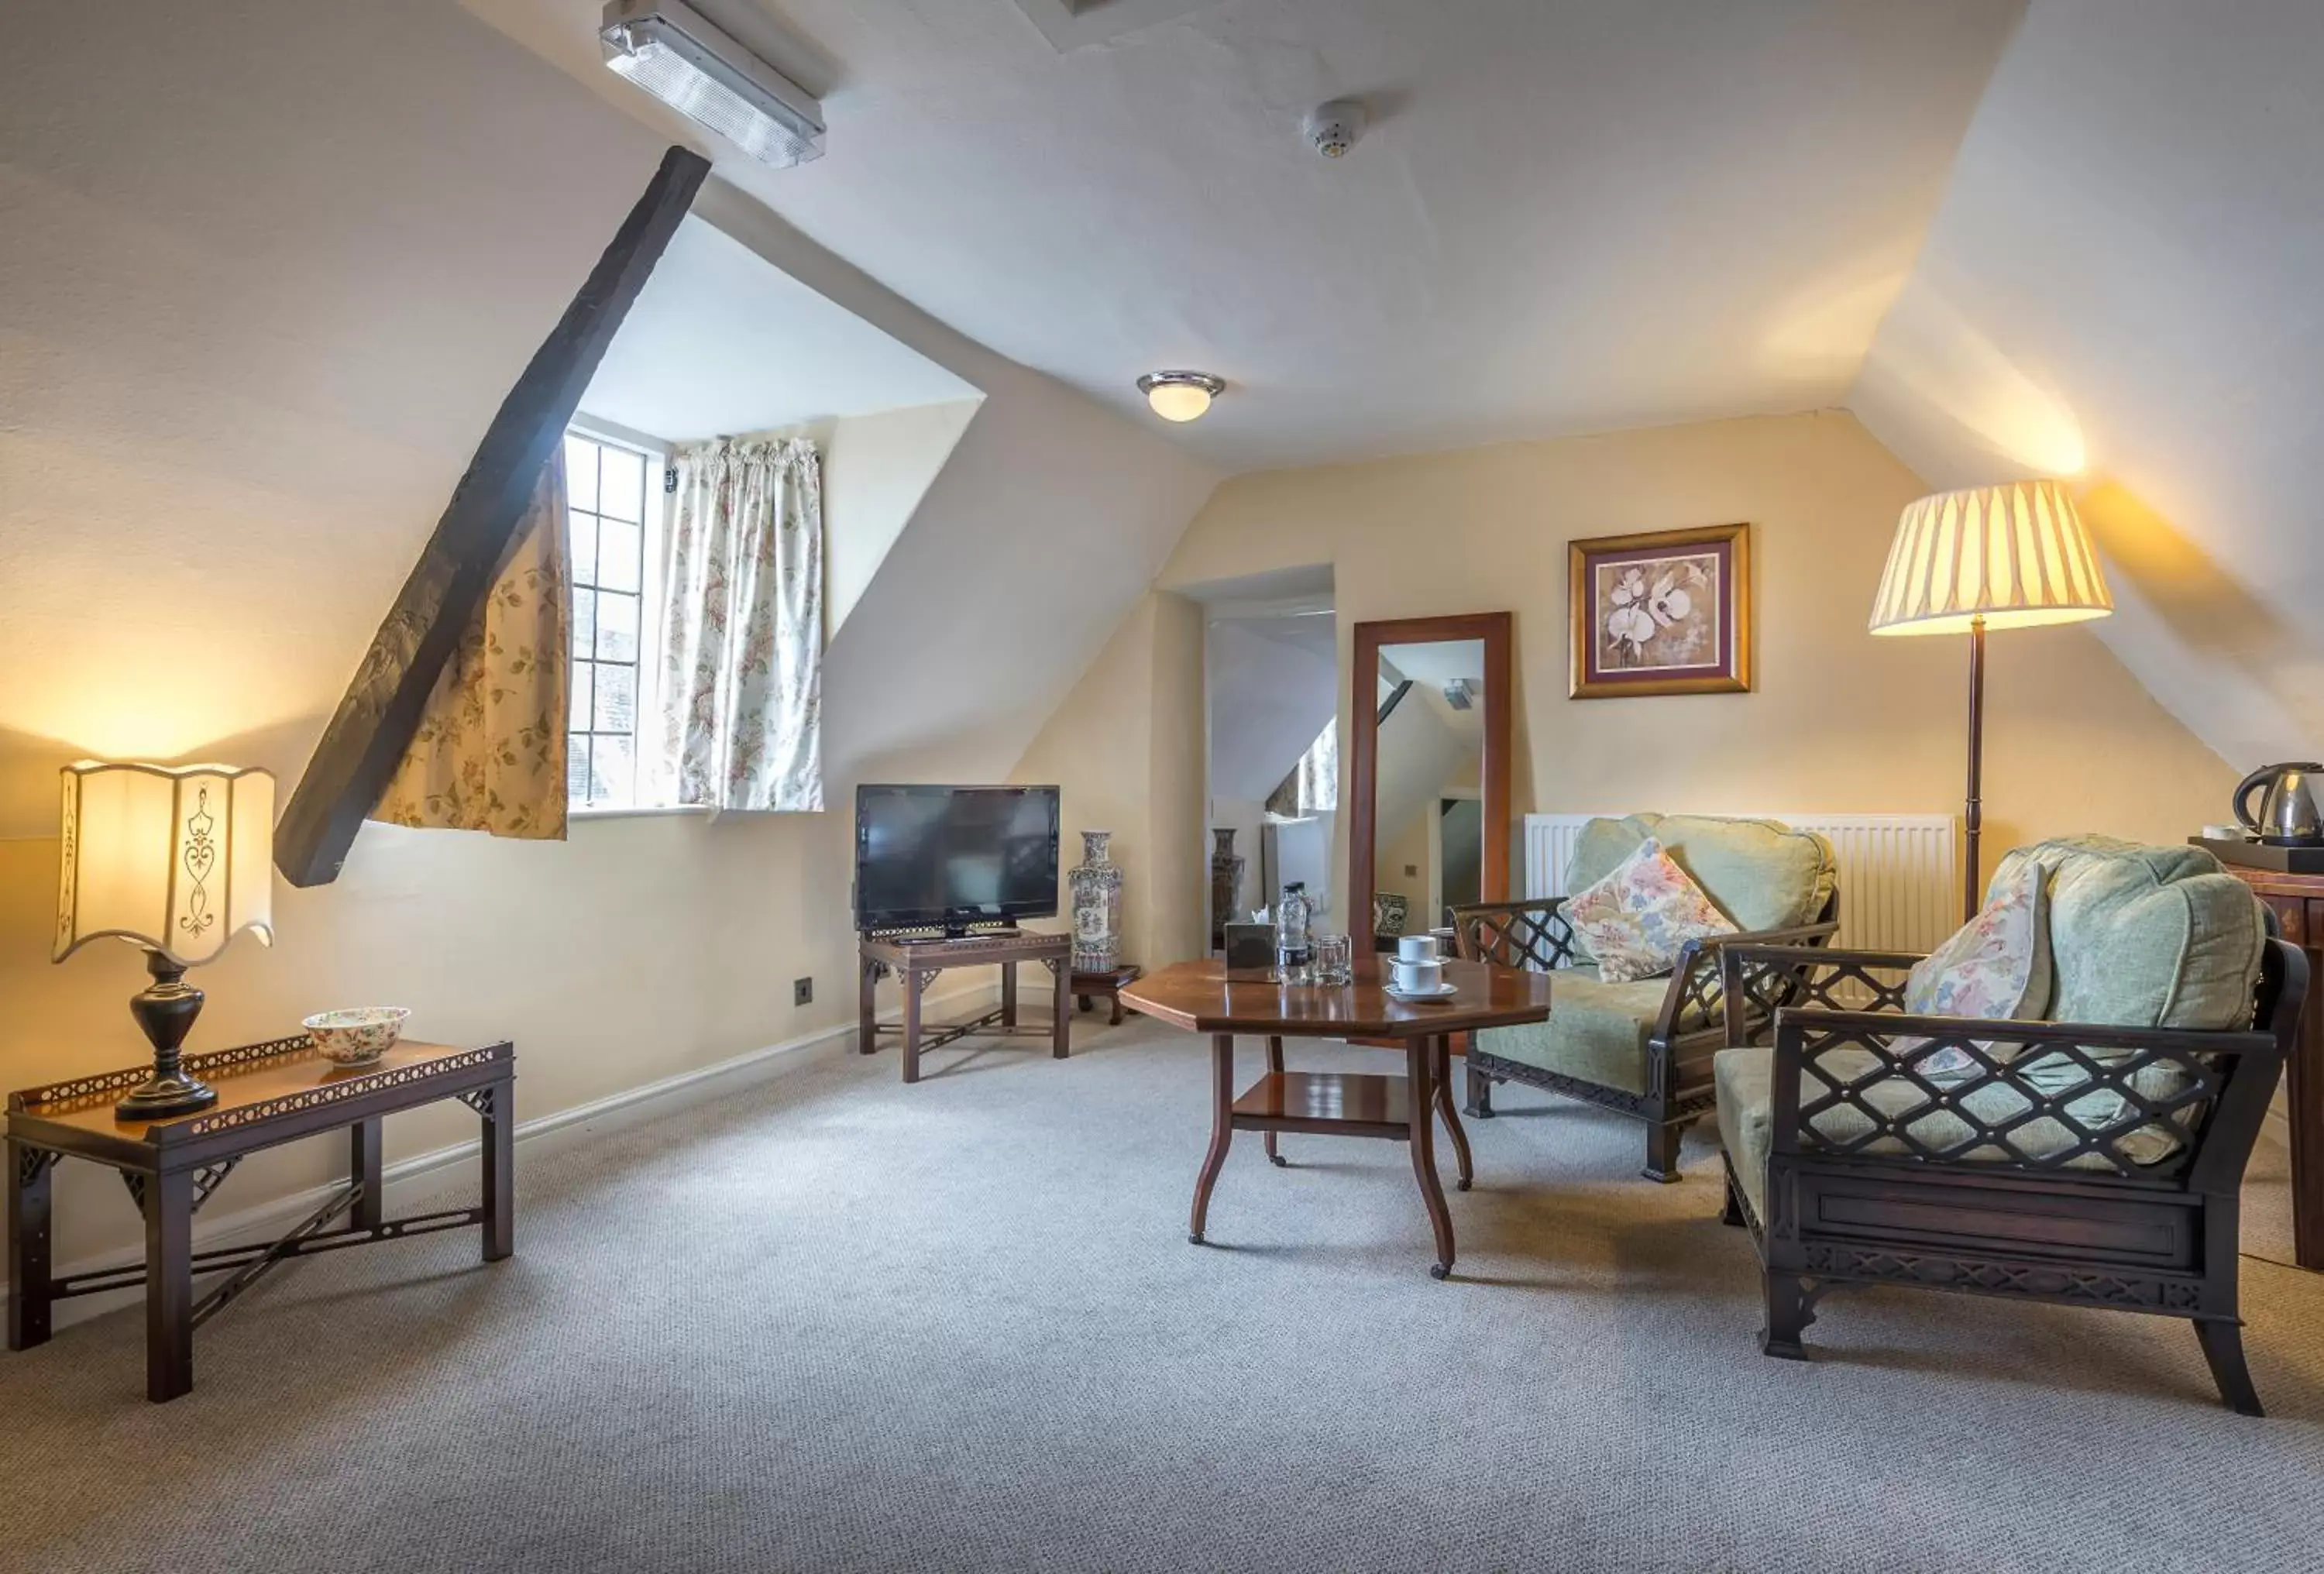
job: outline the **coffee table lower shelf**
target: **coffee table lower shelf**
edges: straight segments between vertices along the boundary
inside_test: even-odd
[[[1405,1077],[1370,1073],[1280,1072],[1265,1074],[1231,1103],[1231,1123],[1237,1129],[1409,1139],[1412,1121],[1407,1082]]]

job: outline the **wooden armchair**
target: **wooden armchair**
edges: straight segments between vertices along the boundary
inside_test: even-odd
[[[1600,981],[1562,912],[1564,897],[1455,907],[1452,912],[1462,957],[1536,971],[1557,971],[1550,1022],[1518,1029],[1499,1029],[1471,1036],[1466,1056],[1464,1108],[1473,1118],[1489,1118],[1491,1083],[1514,1081],[1612,1109],[1647,1123],[1645,1176],[1661,1183],[1679,1180],[1679,1146],[1684,1128],[1714,1106],[1712,1057],[1731,1041],[1720,990],[1720,955],[1728,947],[1741,944],[1821,946],[1838,928],[1838,892],[1829,893],[1813,923],[1687,942],[1669,978],[1614,984]]]
[[[2274,936],[2267,920],[2248,1030],[2137,1027],[2076,1022],[1978,1020],[1904,1014],[1904,977],[1914,954],[1729,944],[1720,955],[1727,1017],[1741,1045],[1717,1056],[1715,1080],[1727,1169],[1726,1222],[1748,1228],[1763,1264],[1766,1355],[1804,1360],[1802,1335],[1822,1295],[1839,1284],[1889,1284],[2190,1318],[2225,1402],[2245,1414],[2263,1413],[2244,1359],[2237,1303],[2238,1190],[2264,1111],[2296,1032],[2309,973],[2304,953]],[[1967,1071],[1923,1072],[1949,1047],[1967,1053]]]

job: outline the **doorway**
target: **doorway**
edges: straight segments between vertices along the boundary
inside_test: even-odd
[[[1474,792],[1443,796],[1438,800],[1438,846],[1434,861],[1439,877],[1434,896],[1433,926],[1448,925],[1450,908],[1474,905],[1481,901],[1482,835],[1483,824],[1481,796]]]
[[[1287,882],[1305,884],[1321,919],[1331,899],[1333,851],[1338,810],[1338,637],[1328,568],[1297,575],[1272,575],[1201,587],[1186,593],[1206,607],[1204,677],[1206,790],[1205,838],[1210,873],[1208,937],[1213,951],[1222,946],[1223,925],[1270,908]]]

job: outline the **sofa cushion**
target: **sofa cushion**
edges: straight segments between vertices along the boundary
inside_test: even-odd
[[[1643,1095],[1646,1090],[1646,1043],[1669,986],[1666,979],[1612,983],[1600,980],[1594,966],[1558,970],[1553,976],[1551,1014],[1544,1022],[1482,1029],[1476,1036],[1477,1045],[1486,1053],[1591,1084]]]
[[[2200,848],[2145,846],[2095,835],[2054,840],[2009,852],[1997,868],[1990,892],[2023,887],[2029,864],[2047,874],[2046,901],[2053,984],[2046,1020],[2220,1031],[2248,1026],[2265,942],[2264,911],[2250,889]],[[1987,1129],[2007,1127],[2006,1142],[1968,1146],[1978,1130],[1909,1079],[1890,1076],[1857,1090],[1857,1098],[1912,1132],[1914,1144],[1885,1137],[1860,1150],[1868,1153],[1942,1152],[1963,1163],[2006,1163],[2053,1157],[2084,1140],[2064,1122],[2048,1117],[2011,1127],[2034,1103],[2019,1088],[2052,1101],[2084,1129],[2108,1134],[2114,1151],[2134,1165],[2161,1164],[2185,1146],[2178,1128],[2166,1121],[2140,1122],[2135,1107],[2103,1085],[2074,1097],[2097,1079],[2074,1055],[2045,1054],[2015,1063],[2006,1077],[1964,1078],[1969,1091],[1948,1093]],[[1721,1126],[1738,1164],[1764,1168],[1766,1146],[1752,1147],[1753,1109],[1728,1108],[1728,1086],[1764,1105],[1770,1096],[1772,1050],[1729,1050],[1720,1054],[1766,1056],[1763,1071],[1719,1070]],[[1874,1128],[1865,1114],[1843,1103],[1814,1118],[1814,1128],[1829,1143],[1849,1143]],[[2160,1102],[2182,1093],[2186,1079],[2168,1065],[2137,1071],[2132,1084],[2141,1098]],[[1870,1074],[1879,1063],[1861,1051],[1828,1054],[1821,1063],[1831,1075],[1849,1081]],[[2070,1168],[2108,1171],[2117,1166],[2107,1154],[2094,1151],[2067,1161]],[[1801,1099],[1813,1104],[1828,1091],[1803,1070]],[[2092,1049],[2087,1058],[2103,1066],[2120,1063],[2123,1054]],[[2187,1109],[2176,1118],[2190,1125],[2201,1112]]]
[[[1983,909],[1935,951],[1911,968],[1903,1007],[1911,1015],[2040,1020],[2044,1016],[2052,988],[2044,893],[2047,872],[2036,862],[2022,861],[2010,879],[1996,879]],[[1934,1079],[1959,1078],[1978,1069],[1968,1050],[1948,1044],[1914,1063],[1916,1072]],[[2015,1057],[2017,1045],[1979,1045],[1994,1057]],[[1898,1039],[1894,1047],[1907,1054],[1929,1041],[1918,1038]]]
[[[2144,846],[2101,836],[2056,839],[2009,852],[1996,871],[1994,889],[2015,879],[2022,863],[2034,862],[2049,871],[2048,912],[2054,985],[2047,1019],[2140,1026],[2231,1029],[2247,1026],[2264,948],[2265,921],[2262,906],[2245,883],[2227,872],[2213,855],[2200,848]]]
[[[1772,1048],[1746,1046],[1723,1049],[1712,1057],[1718,1126],[1728,1159],[1755,1217],[1766,1223],[1765,1193],[1767,1162],[1771,1146],[1772,1083],[1774,1054]]]
[[[1600,978],[1609,983],[1645,980],[1669,974],[1688,940],[1734,933],[1737,928],[1653,838],[1648,838],[1609,875],[1568,898],[1562,914],[1598,968]]]
[[[1619,819],[1596,818],[1582,825],[1567,872],[1567,890],[1576,892],[1601,879],[1650,837],[1660,842],[1665,851],[1739,928],[1747,931],[1793,927],[1816,921],[1835,888],[1836,867],[1830,845],[1819,834],[1794,830],[1773,820],[1639,814]]]
[[[1996,887],[2026,862],[2049,870],[2049,922],[2054,984],[2048,1020],[2218,1030],[2248,1026],[2266,943],[2265,909],[2251,890],[2202,848],[2141,845],[2097,835],[2052,840],[2009,853],[1995,875]],[[2070,1091],[2090,1079],[2071,1056],[2040,1055],[2016,1070],[2029,1085],[2052,1093]],[[2172,1127],[2159,1121],[2131,1131],[2116,1145],[2138,1164],[2159,1164],[2183,1146]],[[2119,1094],[2096,1091],[2068,1107],[2076,1118],[2092,1126],[2114,1126],[2133,1108]],[[2187,1085],[2184,1075],[2166,1064],[2136,1072],[2131,1085],[2145,1100],[2175,1098]],[[2124,1055],[2092,1052],[2100,1063],[2116,1063]]]

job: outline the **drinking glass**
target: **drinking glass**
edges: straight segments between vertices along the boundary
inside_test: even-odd
[[[1323,985],[1348,985],[1353,982],[1351,938],[1344,934],[1318,936],[1314,943],[1314,982]]]

